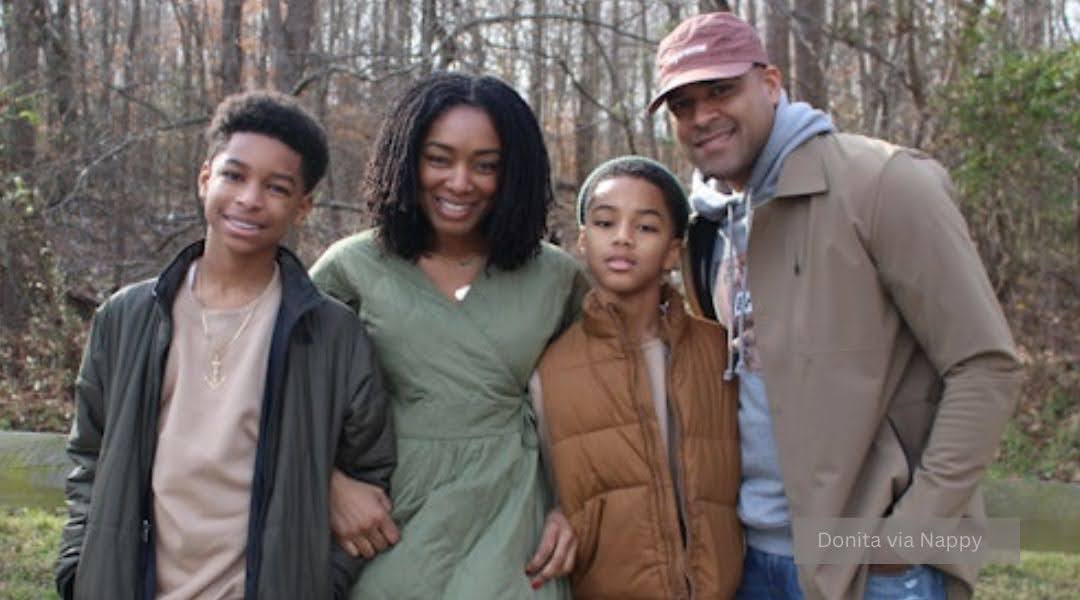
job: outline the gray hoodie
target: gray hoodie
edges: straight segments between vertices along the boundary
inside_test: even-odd
[[[727,189],[723,183],[713,179],[707,181],[695,170],[690,200],[695,211],[718,224],[717,239],[710,269],[713,300],[718,319],[728,328],[730,352],[725,378],[739,376],[739,419],[743,479],[740,488],[738,510],[740,518],[746,527],[748,545],[773,554],[792,555],[790,514],[781,476],[765,387],[753,334],[753,314],[745,263],[754,209],[772,198],[784,160],[790,152],[814,136],[834,130],[828,115],[803,103],[790,103],[783,92],[778,103],[770,136],[754,164],[749,181],[741,194]]]

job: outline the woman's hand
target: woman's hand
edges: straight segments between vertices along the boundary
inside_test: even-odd
[[[399,541],[400,535],[390,515],[392,503],[383,490],[377,486],[352,479],[339,470],[335,468],[331,476],[329,497],[331,530],[340,546],[352,557],[359,555],[369,559]]]
[[[532,589],[538,589],[548,580],[567,575],[573,570],[577,547],[577,539],[569,522],[560,509],[556,508],[549,512],[546,519],[539,546],[530,561],[525,567],[525,572],[531,579]]]

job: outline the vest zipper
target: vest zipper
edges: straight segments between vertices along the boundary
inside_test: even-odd
[[[694,584],[689,565],[689,550],[691,546],[692,535],[683,483],[683,472],[684,455],[681,432],[681,413],[675,400],[674,387],[672,383],[673,366],[676,358],[674,344],[669,344],[669,361],[666,369],[665,382],[668,408],[670,416],[669,421],[669,437],[675,460],[671,460],[673,490],[678,520],[684,534],[682,546],[678,555],[678,563],[685,581],[688,597],[693,599],[695,595]]]
[[[669,547],[673,549],[676,569],[683,580],[686,596],[678,595],[677,598],[695,598],[694,587],[687,561],[687,554],[691,537],[689,528],[686,524],[683,495],[675,490],[678,485],[678,465],[680,460],[671,461],[670,448],[675,448],[681,460],[682,455],[678,423],[679,413],[672,400],[671,367],[674,363],[675,354],[673,344],[665,341],[669,354],[669,359],[665,369],[665,391],[669,412],[674,411],[675,419],[669,419],[669,445],[664,446],[660,464],[660,473],[656,473],[656,460],[647,461],[654,474],[654,480],[662,481],[662,472],[666,470],[671,478],[676,516],[676,528],[684,523],[685,538],[680,534],[677,541],[673,542],[666,528],[661,525],[659,533]],[[632,370],[629,379],[631,402],[641,423],[647,455],[656,458],[655,439],[646,433],[646,425],[651,415],[659,428],[659,422],[650,400],[647,413],[638,392],[641,368],[645,360],[642,349],[630,343],[626,337],[623,328],[619,327],[617,331],[623,354],[629,358],[628,362]],[[618,313],[609,307],[607,312],[616,324],[624,325]],[[663,514],[662,506],[658,506],[658,516]],[[672,581],[673,585],[678,585],[676,581]]]
[[[632,369],[628,380],[631,403],[635,410],[643,433],[642,437],[645,444],[646,455],[652,459],[646,461],[653,473],[654,481],[662,481],[662,473],[668,470],[674,488],[674,475],[669,467],[663,466],[670,462],[667,446],[663,448],[662,458],[657,472],[655,439],[648,432],[647,424],[652,417],[659,428],[659,422],[651,399],[646,413],[639,390],[639,379],[645,359],[641,348],[630,343],[624,332],[624,325],[618,313],[609,308],[609,316],[621,327],[617,327],[618,337],[623,353],[629,360],[627,361]],[[685,568],[680,562],[682,554],[678,542],[673,542],[662,522],[658,531],[666,546],[674,550],[674,557],[682,572],[685,573]],[[657,515],[661,517],[664,513],[663,506],[658,497],[654,497],[654,502],[657,502]],[[665,386],[670,377],[665,373]],[[676,514],[676,526],[678,526],[678,514]]]

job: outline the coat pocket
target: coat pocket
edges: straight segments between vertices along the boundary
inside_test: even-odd
[[[873,453],[879,455],[881,463],[879,467],[884,473],[888,475],[892,493],[890,508],[908,488],[912,480],[913,470],[892,420],[886,417],[879,428],[874,443]]]
[[[576,585],[590,570],[595,560],[598,547],[599,536],[606,498],[601,495],[588,500],[582,510],[577,512],[570,520],[574,532],[579,541],[574,569],[570,580]]]

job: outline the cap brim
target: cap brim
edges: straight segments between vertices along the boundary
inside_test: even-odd
[[[737,77],[743,75],[755,65],[751,62],[744,63],[731,63],[688,70],[678,74],[670,79],[660,91],[656,93],[646,109],[649,114],[654,113],[660,106],[668,94],[675,89],[684,85],[705,81]]]

